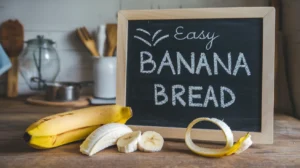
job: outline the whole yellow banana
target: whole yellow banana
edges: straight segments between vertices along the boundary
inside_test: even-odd
[[[24,136],[24,140],[31,146],[35,148],[42,149],[52,148],[76,141],[85,139],[89,134],[102,125],[109,123],[126,123],[127,120],[132,117],[132,112],[130,107],[125,107],[117,105],[109,105],[107,106],[98,106],[92,107],[76,110],[66,112],[53,115],[43,118],[32,124],[26,129]]]

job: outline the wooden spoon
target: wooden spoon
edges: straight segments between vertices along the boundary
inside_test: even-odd
[[[77,34],[83,43],[90,52],[94,57],[99,57],[100,55],[97,49],[95,40],[92,37],[89,33],[87,29],[85,28],[87,27],[83,27],[78,29],[77,30]]]
[[[18,94],[18,57],[21,52],[23,48],[24,40],[24,30],[22,24],[17,20],[8,20],[1,25],[0,30],[0,42],[2,45],[5,51],[8,55],[12,64],[12,67],[8,72],[7,95],[9,97],[16,97]]]
[[[107,39],[106,43],[107,47],[106,49],[105,56],[113,56],[114,52],[116,48],[117,42],[117,24],[107,24],[106,27],[106,38],[107,36],[106,41]]]

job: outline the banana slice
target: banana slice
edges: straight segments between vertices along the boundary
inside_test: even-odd
[[[141,137],[141,131],[136,131],[126,134],[118,139],[117,144],[118,150],[119,152],[128,153],[133,152],[137,150],[137,146],[139,141]]]
[[[115,145],[118,139],[119,138],[124,135],[128,133],[132,132],[131,128],[123,124],[115,123],[109,123],[111,124],[102,125],[104,126],[100,127],[90,134],[86,139],[81,145],[80,147],[80,151],[84,154],[91,156],[100,151],[108,147]]]
[[[163,146],[164,142],[164,140],[162,136],[158,133],[153,131],[147,131],[143,133],[140,140],[138,144],[138,148],[140,151],[149,152],[156,152],[161,150]]]
[[[244,136],[239,139],[233,146],[234,141],[232,132],[228,125],[224,122],[215,118],[197,118],[190,123],[187,128],[185,136],[185,142],[189,149],[195,153],[202,156],[209,157],[219,157],[226,156],[234,154],[238,154],[244,151],[249,148],[252,144],[251,135],[248,133]],[[206,121],[211,122],[215,124],[222,129],[226,139],[226,145],[225,147],[220,149],[208,148],[200,147],[195,144],[194,143],[191,138],[191,133],[192,127],[197,123],[202,121]]]

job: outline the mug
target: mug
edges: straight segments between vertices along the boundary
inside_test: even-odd
[[[94,89],[93,93],[96,98],[112,99],[116,97],[116,66],[117,60],[115,56],[103,56],[98,58],[94,58],[93,71],[94,85]]]

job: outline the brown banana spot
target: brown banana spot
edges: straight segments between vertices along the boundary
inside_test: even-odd
[[[55,139],[52,144],[54,146],[55,143],[57,139],[57,136],[55,136]]]
[[[44,118],[43,120],[44,122],[52,119],[53,118]]]
[[[69,115],[73,115],[73,113],[69,113],[65,114],[61,114],[57,116],[63,117]]]
[[[44,118],[38,121],[38,124],[41,124],[45,122],[54,118],[56,117],[52,117],[50,118]]]

